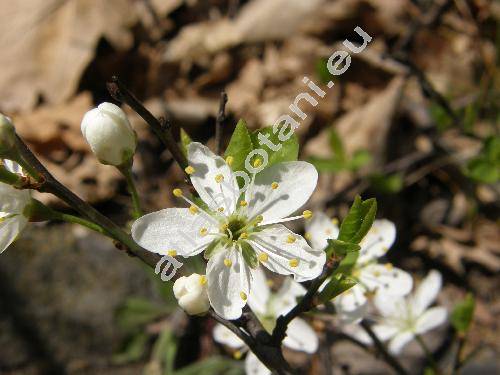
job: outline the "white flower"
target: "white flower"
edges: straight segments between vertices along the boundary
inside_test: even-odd
[[[26,208],[31,202],[31,195],[29,190],[22,190],[16,189],[9,185],[0,182],[0,254],[16,239],[20,232],[24,229],[28,222],[28,218],[26,216]],[[2,160],[3,165],[10,171],[16,173],[21,173],[21,168],[18,164],[8,160]]]
[[[389,344],[388,348],[392,354],[399,354],[402,350],[404,346],[418,335],[422,334],[437,327],[445,322],[447,318],[447,310],[443,307],[436,307],[428,308],[435,300],[441,288],[442,282],[441,274],[435,270],[431,270],[426,277],[421,283],[415,293],[405,298],[389,298],[385,295],[375,297],[375,305],[381,316],[379,323],[373,326],[373,330],[378,337],[383,341],[389,340]],[[367,344],[371,343],[371,339],[363,332],[358,331],[356,337]]]
[[[93,152],[101,163],[119,166],[130,160],[135,152],[136,146],[136,135],[125,114],[121,108],[111,103],[106,102],[101,104],[97,107],[87,112],[84,116],[81,125],[81,130],[83,135],[89,144]]]
[[[16,135],[14,126],[12,123],[10,118],[0,113],[0,156],[5,157],[12,153],[15,148],[16,140]]]
[[[296,298],[302,296],[307,292],[301,285],[295,282],[291,278],[287,278],[282,286],[277,293],[271,293],[264,274],[260,268],[254,272],[254,284],[248,300],[249,305],[259,318],[265,328],[271,333],[276,322],[277,317],[290,311],[296,304]],[[311,327],[303,320],[299,318],[296,318],[290,322],[286,332],[287,335],[283,341],[284,345],[291,349],[301,351],[308,353],[313,353],[317,350],[319,342],[317,335]],[[243,341],[223,325],[217,323],[213,332],[214,340],[235,349],[239,349],[238,353],[247,350],[246,346]],[[263,363],[250,351],[246,358],[245,365],[246,373],[254,375],[267,375],[271,373]]]
[[[376,263],[378,258],[383,257],[394,242],[396,235],[395,225],[387,220],[375,220],[372,227],[360,244],[361,248],[352,275],[358,281],[356,285],[333,300],[339,317],[345,323],[357,322],[367,314],[367,295],[387,295],[393,297],[403,296],[410,293],[413,283],[411,275],[401,269],[393,267],[390,263],[384,265]],[[339,230],[336,220],[331,221],[324,213],[317,213],[306,227],[308,237],[314,249],[323,249],[327,244],[327,239],[334,239],[338,237]]]
[[[260,263],[272,271],[284,275],[293,275],[298,282],[313,279],[321,273],[326,257],[322,250],[313,250],[302,237],[292,232],[280,223],[309,216],[311,212],[305,211],[303,215],[287,218],[308,200],[317,183],[317,171],[311,164],[299,161],[276,164],[252,176],[252,181],[244,195],[240,194],[235,174],[221,157],[215,155],[205,146],[199,143],[191,143],[188,148],[188,160],[190,165],[186,170],[190,175],[192,184],[205,204],[204,208],[185,197],[180,189],[175,189],[173,194],[190,203],[190,208],[169,208],[140,217],[132,226],[132,237],[142,246],[150,251],[160,254],[180,255],[184,257],[194,256],[206,250],[205,257],[209,259],[206,272],[208,281],[208,292],[211,304],[218,314],[227,319],[239,318],[250,294],[253,269]]]
[[[208,311],[210,307],[207,291],[207,280],[205,276],[194,273],[187,277],[183,276],[176,280],[173,287],[174,296],[178,299],[179,306],[190,315],[196,315],[204,313]]]

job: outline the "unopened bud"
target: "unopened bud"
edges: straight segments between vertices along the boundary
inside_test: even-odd
[[[196,315],[204,313],[208,311],[210,307],[210,304],[207,291],[207,280],[205,275],[193,274],[187,277],[183,276],[176,280],[173,287],[174,294],[177,299],[180,306],[188,315]]]

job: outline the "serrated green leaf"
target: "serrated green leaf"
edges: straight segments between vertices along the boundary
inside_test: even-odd
[[[267,167],[268,167],[281,162],[292,161],[296,161],[298,157],[299,147],[298,137],[295,133],[287,140],[285,142],[281,142],[278,137],[278,134],[274,134],[271,127],[264,127],[266,128],[259,129],[251,134],[251,137],[254,149],[262,149],[267,152],[269,157]],[[276,147],[281,146],[278,151],[273,151],[271,148],[264,144],[260,145],[258,138],[258,134],[268,135],[269,139]]]
[[[242,250],[242,254],[245,261],[251,268],[255,268],[257,267],[259,263],[258,258],[256,253],[253,249],[251,245],[246,242],[242,242],[241,244]]]
[[[252,140],[245,121],[242,119],[240,119],[237,124],[229,142],[228,146],[224,154],[225,159],[230,156],[234,159],[231,165],[232,171],[240,171],[245,170],[245,160],[247,156],[253,149],[253,145]]]
[[[456,331],[461,334],[465,334],[468,330],[472,322],[474,313],[475,305],[475,301],[473,296],[469,292],[464,300],[456,304],[452,312],[451,317],[451,322]]]
[[[337,239],[349,243],[354,243],[356,244],[360,242],[369,230],[374,222],[377,209],[377,204],[375,199],[373,198],[363,201],[358,195],[341,225],[339,235]]]
[[[187,148],[188,146],[192,141],[191,137],[188,134],[182,127],[180,130],[181,148],[181,150],[186,158],[187,156]]]
[[[329,281],[323,290],[318,295],[319,299],[324,303],[336,297],[351,288],[358,283],[353,279],[339,274],[331,277]]]

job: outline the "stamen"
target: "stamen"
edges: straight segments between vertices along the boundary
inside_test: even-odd
[[[267,262],[269,257],[268,254],[264,253],[260,253],[258,257],[258,260],[261,262]]]
[[[312,237],[311,233],[307,232],[304,234],[304,238],[307,240],[311,240]]]
[[[246,207],[248,204],[248,202],[244,200],[240,201],[240,206],[242,207]]]
[[[299,260],[295,258],[289,260],[289,265],[292,267],[297,267],[299,263]]]
[[[285,241],[289,244],[293,244],[292,243],[296,242],[296,237],[290,234],[290,235],[287,236],[287,240]]]
[[[225,163],[229,166],[231,166],[232,165],[234,161],[234,157],[232,156],[228,156],[225,161],[227,162]]]
[[[339,224],[339,220],[336,218],[332,218],[331,223],[336,226]]]
[[[223,260],[225,266],[227,267],[231,267],[232,265],[232,261],[230,259],[226,258],[225,260],[224,258],[224,262]]]
[[[169,250],[168,249],[167,254],[172,257],[178,256],[177,255],[177,251],[173,249]]]
[[[258,158],[254,160],[253,163],[253,167],[256,168],[260,167],[262,164],[262,159]]]
[[[388,263],[384,264],[384,267],[389,271],[390,271],[394,268],[393,267],[392,263]]]
[[[207,279],[205,275],[201,275],[199,279],[199,284],[201,285],[205,285],[207,283]]]
[[[221,174],[217,174],[214,179],[215,179],[216,183],[220,183],[219,184],[223,181],[224,181],[224,176]]]
[[[276,182],[274,182],[271,184],[271,188],[274,190],[276,190],[279,186],[280,185]]]
[[[199,211],[198,207],[194,205],[191,205],[189,208],[190,213],[194,215],[198,213]]]
[[[241,291],[240,294],[241,299],[245,301],[247,300],[247,294],[245,292]]]
[[[224,210],[224,207],[220,207],[216,210],[219,210],[217,211],[221,213],[224,212],[225,208]]]
[[[191,166],[190,165],[185,168],[185,172],[189,175],[193,174],[194,172],[195,174],[195,169]]]
[[[202,227],[199,232],[201,236],[203,236],[207,235],[208,231],[209,230],[205,227]]]
[[[312,211],[308,210],[304,210],[302,215],[305,219],[309,219],[312,218],[313,214]]]
[[[177,188],[175,189],[173,189],[173,195],[177,197],[182,197],[183,195],[183,193],[181,189]]]
[[[239,238],[243,239],[247,239],[248,238],[248,234],[246,232],[242,232],[239,237]]]
[[[241,359],[243,354],[240,350],[236,350],[233,354],[233,358],[237,360],[240,360]]]

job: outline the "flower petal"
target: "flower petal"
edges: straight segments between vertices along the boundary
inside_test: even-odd
[[[188,147],[188,161],[190,166],[194,168],[194,172],[190,176],[193,185],[200,197],[211,209],[215,211],[220,208],[224,209],[223,213],[227,216],[231,215],[234,211],[240,194],[236,178],[232,171],[223,158],[214,154],[205,146],[197,142],[191,142]]]
[[[447,310],[443,307],[433,307],[424,312],[417,320],[415,327],[415,333],[420,334],[424,333],[444,323],[447,319]]]
[[[308,238],[311,244],[314,249],[319,249],[323,250],[328,244],[327,239],[336,239],[339,233],[339,229],[338,225],[334,224],[328,216],[321,212],[315,212],[315,213],[312,219],[306,222],[306,232],[309,234],[310,238]]]
[[[388,220],[383,219],[381,220],[376,220],[370,230],[360,243],[361,248],[358,260],[358,264],[363,264],[376,259],[384,255],[393,244],[396,237],[396,229],[394,223]]]
[[[246,358],[245,363],[245,371],[246,375],[270,375],[272,374],[270,370],[256,357],[256,355],[251,352],[249,352]]]
[[[408,331],[404,331],[404,332],[399,333],[391,339],[389,343],[388,348],[391,353],[396,355],[401,353],[402,350],[405,345],[411,341],[414,337],[413,333],[412,333]]]
[[[381,294],[377,293],[374,299],[374,304],[376,308],[382,316],[390,318],[401,319],[403,320],[408,314],[408,303],[406,299],[400,296],[397,297],[382,293]]]
[[[367,299],[365,296],[365,291],[361,285],[357,284],[334,299],[333,301],[337,314],[343,323],[346,324],[357,322],[367,315]]]
[[[242,308],[247,304],[247,297],[250,293],[251,279],[251,271],[244,261],[243,257],[238,249],[234,248],[229,249],[215,253],[209,260],[207,265],[208,293],[210,302],[216,313],[225,319],[230,320],[236,319],[240,317],[242,313]]]
[[[213,330],[213,337],[215,341],[221,344],[228,346],[232,348],[237,349],[241,348],[245,346],[245,344],[239,337],[226,327],[221,324],[216,324]]]
[[[28,221],[26,217],[18,214],[9,218],[4,219],[4,221],[0,223],[0,253],[6,250],[7,247],[17,238],[19,234],[24,228],[27,225]]]
[[[265,314],[267,310],[267,304],[269,300],[270,296],[270,290],[267,284],[267,280],[264,272],[262,268],[258,267],[259,268],[255,269],[252,275],[253,277],[251,290],[249,298],[248,303],[251,309],[255,312],[259,314]]]
[[[248,241],[252,246],[259,256],[262,253],[266,253],[268,257],[267,261],[261,262],[265,267],[274,272],[284,275],[293,275],[295,280],[299,282],[313,279],[320,275],[326,260],[326,255],[324,251],[320,250],[313,250],[307,243],[303,237],[294,233],[281,224],[276,224],[267,226],[263,230],[252,235],[251,240]],[[293,236],[295,242],[291,243],[288,240],[289,236]]]
[[[296,304],[297,298],[302,296],[306,294],[306,290],[303,286],[296,282],[291,278],[287,277],[278,291],[270,301],[270,308],[276,316],[280,315],[285,314],[291,310]]]
[[[412,309],[415,315],[420,315],[433,303],[437,296],[441,288],[442,284],[442,277],[440,273],[435,270],[431,270],[428,274],[422,281],[411,299]]]
[[[11,214],[22,214],[27,204],[30,203],[31,197],[30,190],[22,190],[16,189],[9,185],[8,184],[0,183],[0,213]]]
[[[318,349],[319,341],[318,337],[316,333],[311,327],[310,325],[303,320],[299,318],[295,318],[290,322],[286,332],[286,336],[282,343],[290,349],[301,351],[308,353],[314,353]]]
[[[384,324],[376,324],[371,327],[376,336],[382,341],[386,341],[390,339],[398,333],[398,329],[396,326]],[[371,337],[367,334],[365,330],[358,325],[348,325],[344,331],[357,339],[363,343],[369,345],[373,343]]]
[[[377,264],[370,264],[361,268],[359,278],[363,286],[370,291],[378,293],[383,293],[392,296],[403,296],[407,294],[411,291],[413,284],[413,280],[410,274],[400,269],[385,265]]]
[[[261,214],[266,222],[272,221],[284,218],[297,210],[305,204],[313,192],[317,184],[318,174],[315,168],[312,164],[301,161],[279,163],[263,170],[255,176],[255,180],[245,192],[245,199],[248,203],[248,216],[251,218]],[[272,187],[273,183],[278,183],[277,189]]]
[[[211,235],[202,235],[199,230],[206,227],[208,232],[218,231],[218,228],[202,213],[192,214],[187,208],[168,208],[145,215],[141,217],[134,222],[131,230],[133,239],[140,245],[148,250],[165,256],[171,250],[175,250],[177,254],[186,257],[192,256],[201,252],[213,241],[215,237]]]

